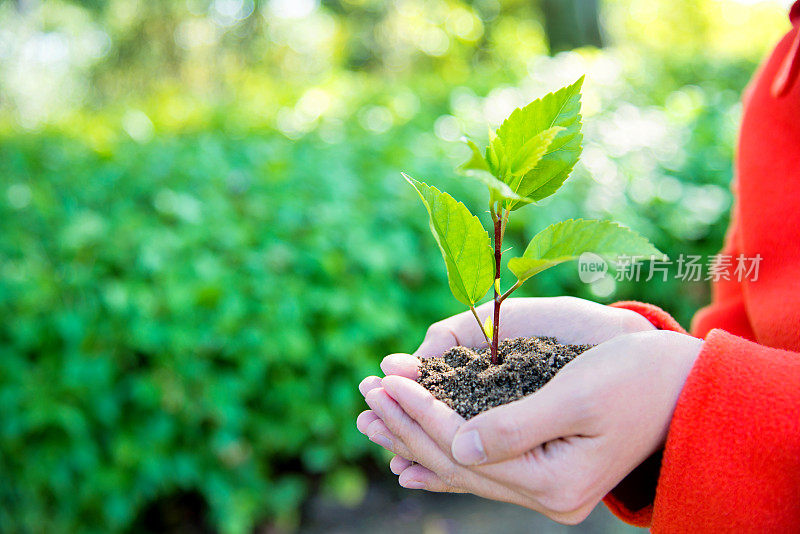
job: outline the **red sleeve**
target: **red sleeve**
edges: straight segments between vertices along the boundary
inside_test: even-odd
[[[679,398],[669,431],[652,516],[653,532],[796,532],[800,523],[800,402],[800,354],[762,346],[720,330],[712,330],[707,336],[700,354]]]
[[[659,330],[670,330],[685,334],[688,333],[672,316],[657,306],[639,301],[621,301],[610,305],[611,307],[622,308],[637,312],[643,316]]]
[[[604,499],[607,506],[624,521],[639,526],[652,526],[653,532],[720,532],[751,532],[756,524],[760,532],[787,532],[796,530],[800,520],[800,419],[800,354],[762,346],[716,328],[709,333],[678,401],[664,451],[643,464]],[[635,302],[621,302],[614,305],[640,312],[658,328],[686,332],[666,312],[652,305]]]

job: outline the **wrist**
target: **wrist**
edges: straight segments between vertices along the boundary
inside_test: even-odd
[[[670,331],[659,331],[653,334],[657,336],[656,343],[658,356],[662,361],[662,385],[665,396],[668,401],[668,410],[665,414],[663,431],[657,450],[663,448],[676,406],[689,376],[699,356],[703,346],[704,340],[688,335]]]
[[[703,346],[704,340],[689,335],[668,331],[660,331],[659,333],[663,334],[666,344],[666,353],[669,354],[675,365],[679,371],[680,389],[682,390],[688,376],[696,361],[699,356]]]

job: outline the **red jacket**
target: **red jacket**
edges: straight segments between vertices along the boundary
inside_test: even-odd
[[[640,499],[647,490],[647,475],[635,472],[604,500],[615,514],[633,524],[652,527],[653,532],[775,533],[800,532],[800,82],[797,75],[800,68],[800,1],[795,3],[790,14],[794,27],[782,40],[751,83],[744,97],[744,108],[736,162],[737,174],[734,184],[736,203],[723,254],[750,257],[761,255],[758,280],[737,282],[736,277],[713,284],[713,303],[699,312],[693,320],[692,335],[705,338],[704,346],[678,400],[658,473],[658,459],[652,460],[651,481],[658,476],[654,499]],[[664,311],[646,304],[629,302],[616,305],[639,311],[661,329],[682,330]]]

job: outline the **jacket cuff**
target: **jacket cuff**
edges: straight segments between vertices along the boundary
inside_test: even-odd
[[[686,334],[687,332],[671,315],[657,306],[650,304],[637,301],[620,301],[610,305],[611,307],[627,309],[638,313],[646,318],[659,330],[668,330]]]
[[[662,460],[662,450],[646,460],[617,485],[604,499],[606,506],[619,518],[629,524],[641,527],[649,527],[652,520],[656,491]],[[610,305],[614,307],[627,309],[639,313],[654,325],[657,329],[674,331],[686,334],[686,330],[669,314],[660,308],[651,304],[635,301],[622,301]]]

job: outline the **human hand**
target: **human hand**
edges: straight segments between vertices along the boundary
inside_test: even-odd
[[[615,308],[573,297],[554,297],[550,298],[512,298],[507,300],[501,310],[499,339],[544,335],[555,337],[563,344],[597,344],[619,335],[656,329],[653,325],[639,314],[630,310]],[[387,375],[393,374],[415,379],[418,375],[419,358],[440,356],[454,345],[473,347],[484,343],[484,338],[471,312],[464,312],[435,323],[430,326],[421,345],[413,354],[393,354],[385,357],[381,364],[382,371]],[[359,415],[357,422],[358,429],[374,441],[376,437],[387,436],[388,432],[370,409]],[[358,386],[363,395],[373,388],[380,386],[380,377],[368,376]],[[477,313],[481,322],[493,312],[493,303],[489,302],[477,307]]]
[[[652,325],[639,314],[628,310],[613,308],[573,297],[557,297],[553,298],[521,298],[509,299],[501,310],[500,338],[545,334],[555,337],[564,343],[599,343],[614,336],[626,333],[654,329]],[[436,323],[430,327],[423,342],[414,354],[420,357],[438,356],[454,345],[476,346],[483,342],[482,335],[470,312],[465,312]],[[371,409],[360,414],[357,423],[359,430],[381,445],[396,441],[377,415]],[[386,357],[381,365],[383,371],[387,374],[396,374],[413,379],[417,377],[418,360],[402,353]],[[406,459],[397,455],[390,464],[393,471],[398,475],[412,464]],[[380,385],[380,377],[367,377],[359,386],[363,394]],[[477,307],[478,314],[482,319],[492,313],[492,302]],[[418,465],[403,475],[410,475]]]
[[[555,378],[535,394],[483,413],[467,422],[409,377],[415,365],[411,357],[395,357],[389,364],[399,372],[365,388],[370,411],[359,416],[359,427],[372,431],[376,425],[380,432],[375,440],[399,455],[390,464],[403,486],[438,491],[469,491],[488,498],[513,502],[541,512],[555,520],[566,523],[580,522],[613,487],[663,444],[674,407],[684,383],[702,345],[701,340],[673,332],[657,331],[622,335],[593,348],[563,368]]]

